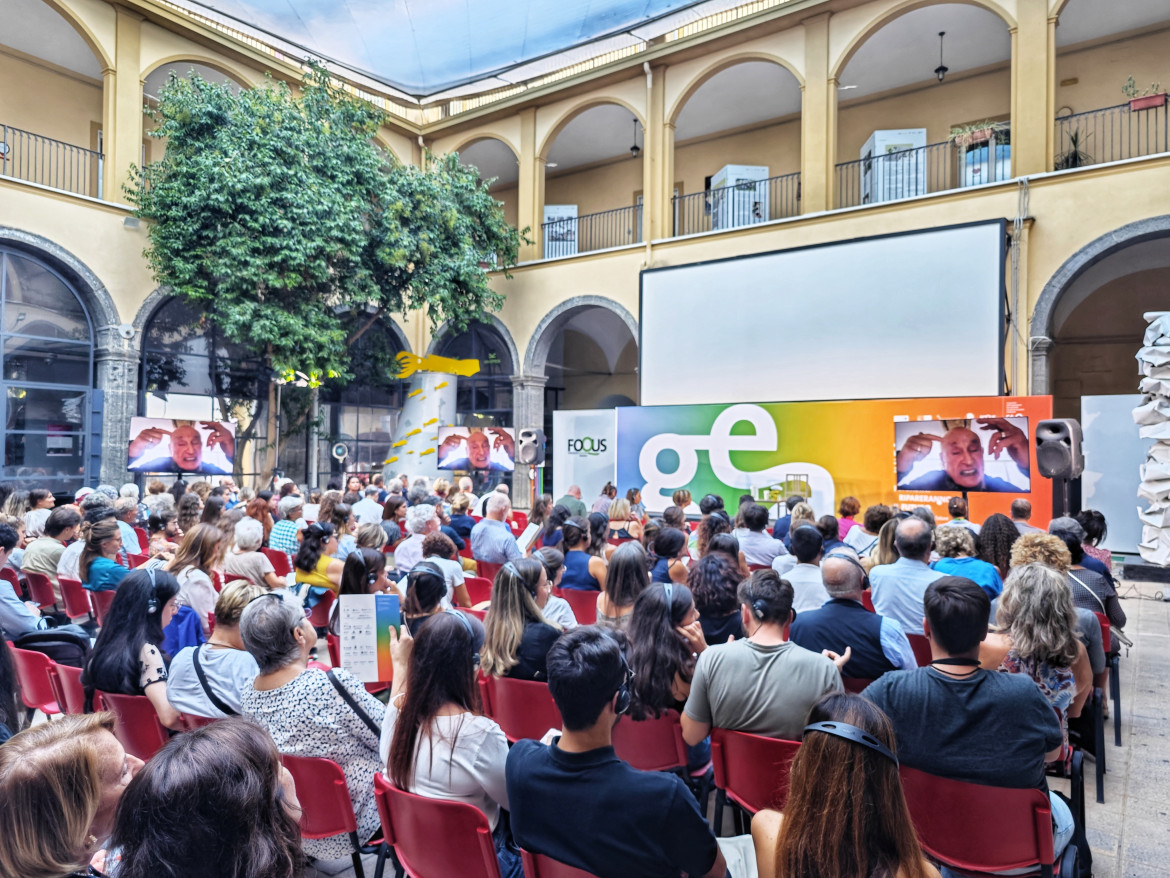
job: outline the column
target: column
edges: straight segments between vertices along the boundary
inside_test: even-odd
[[[512,377],[513,389],[513,425],[517,432],[522,429],[535,427],[543,429],[544,423],[544,394],[548,376],[519,374]],[[517,464],[513,477],[512,488],[513,505],[517,508],[524,509],[530,508],[530,496],[531,486],[528,467]]]
[[[666,175],[672,173],[666,133],[665,106],[665,84],[666,68],[656,67],[651,69],[651,77],[647,85],[646,127],[644,131],[643,174],[643,202],[642,233],[643,241],[668,237],[673,233],[669,221],[669,201],[664,195],[671,187]]]
[[[1030,385],[1027,389],[1027,395],[1045,395],[1051,393],[1050,380],[1050,372],[1051,354],[1054,344],[1053,340],[1045,336],[1035,336],[1028,339],[1029,355]]]
[[[116,42],[113,69],[103,70],[103,200],[124,203],[123,185],[129,181],[131,165],[141,165],[143,133],[143,83],[141,79],[140,39],[142,17],[120,5],[115,5],[116,21]]]
[[[523,262],[541,258],[543,241],[541,226],[543,219],[545,172],[545,159],[537,154],[536,108],[526,108],[520,112],[521,130],[518,189],[518,226],[520,230],[528,229],[527,235],[534,243],[521,245],[519,259]]]
[[[1015,176],[1043,173],[1052,169],[1053,157],[1055,82],[1055,17],[1049,17],[1047,0],[1020,0],[1017,13],[1019,25],[1011,31],[1012,56],[1011,67],[1011,85],[1012,169]]]
[[[801,21],[805,31],[806,80],[802,92],[801,143],[801,171],[802,213],[813,213],[831,209],[834,205],[834,181],[836,149],[837,103],[837,80],[831,76],[830,66],[829,24],[831,13],[824,13]]]
[[[116,325],[98,326],[95,336],[96,389],[103,391],[104,407],[102,428],[100,478],[103,483],[118,486],[133,479],[126,468],[129,437],[130,418],[137,415],[140,356],[138,345],[140,334],[136,333],[131,339],[124,338]]]

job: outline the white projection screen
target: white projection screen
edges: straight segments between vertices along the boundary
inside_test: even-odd
[[[645,405],[998,395],[1002,391],[1005,221],[999,220],[642,271],[640,300],[640,404]]]

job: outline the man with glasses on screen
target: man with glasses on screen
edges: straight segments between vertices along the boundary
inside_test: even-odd
[[[915,491],[973,491],[1018,493],[1027,490],[1008,481],[986,474],[982,436],[967,426],[957,426],[941,436],[926,432],[920,432],[909,437],[897,453],[896,461],[899,489]],[[1002,418],[980,418],[973,421],[983,430],[991,432],[987,451],[998,460],[1001,453],[1006,452],[1027,484],[1030,472],[1028,438],[1021,429]],[[940,443],[940,454],[943,470],[925,474],[909,482],[903,482],[917,463],[929,455],[934,442]]]

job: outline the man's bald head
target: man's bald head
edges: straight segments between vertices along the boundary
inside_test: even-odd
[[[179,469],[186,471],[194,471],[200,468],[202,460],[202,440],[199,432],[194,426],[184,425],[176,428],[172,431],[170,439],[172,458]]]
[[[962,488],[972,489],[982,487],[984,476],[984,462],[982,441],[979,435],[965,427],[957,427],[945,433],[940,444],[940,455],[943,466],[951,480]]]
[[[847,598],[859,596],[863,589],[864,572],[859,563],[851,559],[838,555],[830,555],[822,560],[821,567],[822,579],[826,590],[831,598]]]
[[[898,524],[895,533],[895,545],[901,557],[926,562],[929,558],[932,546],[932,530],[929,524],[921,519],[913,516],[904,519]]]

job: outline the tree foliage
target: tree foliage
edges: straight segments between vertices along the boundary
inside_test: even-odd
[[[298,96],[283,82],[245,90],[174,75],[160,93],[151,136],[166,141],[165,157],[138,170],[126,194],[149,225],[148,259],[157,281],[195,306],[227,338],[264,355],[275,372],[353,375],[351,347],[383,315],[422,309],[434,322],[448,321],[458,327],[501,306],[503,297],[490,288],[481,263],[494,257],[504,267],[515,263],[521,236],[506,224],[501,208],[474,171],[459,164],[457,156],[430,159],[425,170],[402,164],[376,147],[372,137],[382,120],[380,111],[334,87],[326,73],[315,67],[307,75]]]

